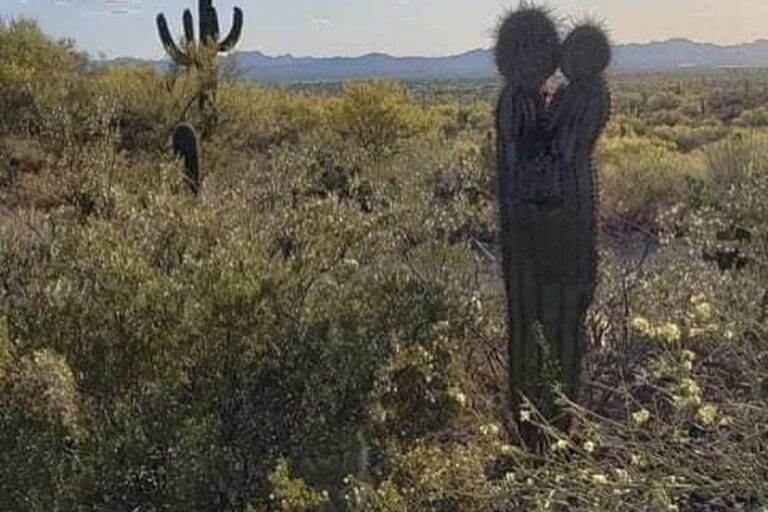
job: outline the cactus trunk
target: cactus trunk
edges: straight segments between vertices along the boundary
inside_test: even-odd
[[[524,7],[509,16],[502,25],[497,46],[497,64],[506,81],[497,108],[497,128],[500,220],[503,258],[502,267],[507,299],[509,376],[512,408],[524,443],[539,450],[543,443],[541,432],[522,418],[523,398],[528,399],[544,419],[566,429],[570,421],[557,404],[555,388],[559,388],[568,398],[576,399],[582,360],[587,348],[585,320],[595,287],[597,258],[595,239],[597,185],[593,162],[594,145],[607,119],[609,107],[607,88],[601,74],[608,62],[610,48],[602,32],[593,26],[579,27],[560,45],[554,23],[544,10]],[[561,88],[550,101],[543,91],[544,84],[559,66],[570,82]]]

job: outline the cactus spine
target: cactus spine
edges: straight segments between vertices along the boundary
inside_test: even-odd
[[[199,39],[195,41],[195,34],[193,16],[190,10],[186,9],[183,14],[184,46],[180,47],[173,39],[164,14],[158,14],[156,21],[160,39],[168,55],[178,66],[197,69],[200,75],[200,87],[198,97],[198,105],[205,122],[204,133],[215,122],[216,114],[214,104],[215,97],[218,86],[218,71],[217,54],[232,51],[239,41],[242,33],[244,16],[242,10],[235,6],[233,22],[230,33],[221,41],[217,10],[212,4],[212,0],[199,0],[198,10],[199,24]]]
[[[522,419],[521,408],[525,396],[546,419],[565,429],[570,422],[558,408],[552,390],[553,379],[567,396],[576,399],[582,359],[586,349],[585,317],[592,298],[596,276],[595,234],[597,185],[593,162],[593,148],[609,116],[610,96],[602,74],[610,61],[610,46],[603,31],[592,25],[578,26],[561,44],[556,26],[546,10],[525,5],[506,17],[500,27],[496,49],[496,63],[505,83],[497,106],[497,139],[502,249],[502,266],[507,302],[509,374],[512,408],[523,440],[530,448],[540,449],[543,442],[540,431]],[[544,91],[545,83],[559,67],[568,80],[550,99]]]
[[[195,196],[199,196],[202,186],[202,181],[200,151],[199,140],[196,132],[190,124],[186,123],[182,123],[177,126],[173,132],[172,141],[174,153],[179,158],[183,159],[185,177],[187,182]]]

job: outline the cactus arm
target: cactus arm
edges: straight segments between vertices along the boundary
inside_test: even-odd
[[[195,37],[193,16],[190,10],[186,9],[183,15],[183,22],[185,38],[185,42],[188,48],[195,43]]]
[[[212,5],[212,0],[201,0],[200,5],[200,43],[203,45],[211,44],[211,41],[218,43],[219,31],[219,27],[217,11]]]
[[[212,0],[199,0],[198,5],[199,29],[199,34],[201,46],[205,44],[206,40],[210,35],[208,30],[209,26],[208,23],[207,14],[208,10],[212,7]]]
[[[243,12],[239,7],[235,7],[234,10],[233,25],[228,35],[219,45],[219,52],[228,52],[232,50],[240,40],[242,32],[244,19]]]
[[[610,115],[611,105],[610,95],[606,83],[602,77],[598,76],[578,80],[566,86],[558,92],[552,104],[553,113],[553,128],[555,132],[555,138],[562,154],[567,160],[572,160],[578,147],[582,150],[592,150]]]
[[[206,13],[208,21],[209,27],[209,36],[213,42],[218,43],[220,35],[220,29],[218,15],[216,10],[214,7],[210,7]]]
[[[158,14],[156,21],[159,35],[165,50],[172,60],[179,65],[185,67],[192,65],[192,60],[189,55],[183,52],[176,44],[171,34],[166,20],[163,14]]]

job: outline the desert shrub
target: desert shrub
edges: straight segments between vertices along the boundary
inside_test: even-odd
[[[380,81],[352,83],[345,85],[334,115],[334,129],[342,136],[368,151],[372,155],[380,159],[385,158],[401,149],[402,143],[426,129],[425,120],[416,106],[411,103],[405,91],[399,86],[391,82]]]
[[[73,113],[86,106],[89,99],[84,80],[85,63],[83,58],[75,52],[74,45],[67,41],[53,41],[46,37],[34,21],[19,20],[0,24],[0,60],[3,64],[0,68],[0,109],[3,113],[0,126],[0,131],[23,132],[38,129],[44,118],[54,110],[64,108]]]
[[[315,491],[308,487],[303,480],[292,477],[290,463],[284,459],[280,459],[277,463],[275,469],[269,476],[269,481],[273,491],[270,497],[275,509],[284,512],[310,512],[327,505],[329,498],[327,494]]]
[[[698,125],[696,126],[666,126],[656,127],[651,130],[651,134],[663,140],[674,143],[676,147],[680,152],[687,153],[717,141],[727,136],[729,129],[723,126],[702,126]]]
[[[706,100],[702,97],[687,97],[683,104],[679,107],[679,111],[685,116],[692,119],[703,117],[706,113]]]
[[[651,111],[673,111],[677,109],[681,106],[682,100],[678,95],[665,92],[658,92],[651,95],[648,101],[648,109]]]
[[[164,77],[150,66],[123,65],[106,67],[98,71],[94,81],[99,95],[113,108],[112,121],[120,138],[120,148],[134,151],[140,150],[147,151],[164,149],[167,145],[168,134],[174,125],[192,115],[191,107],[194,99],[194,77],[184,74],[176,78]]]
[[[703,165],[697,155],[686,156],[676,152],[672,146],[654,139],[635,137],[606,138],[600,149],[599,159],[601,164],[602,204],[604,215],[609,219],[621,219],[642,224],[653,223],[656,213],[665,206],[670,206],[684,198],[687,190],[687,178],[701,178],[703,171]]]
[[[736,125],[751,128],[756,128],[768,126],[768,110],[764,107],[757,107],[759,108],[745,110],[732,122]]]
[[[755,173],[759,173],[768,168],[768,139],[764,134],[750,131],[736,133],[725,139],[709,146],[703,152],[706,164],[706,172],[712,185],[701,191],[704,196],[703,200],[710,203],[718,203],[732,187],[737,185]]]
[[[650,131],[650,127],[648,126],[640,119],[631,115],[617,113],[611,117],[604,133],[604,138],[610,138],[634,136],[644,136]]]
[[[690,119],[679,111],[677,110],[658,110],[649,115],[647,118],[648,123],[653,126],[673,126],[686,125],[690,123]]]
[[[403,215],[389,209],[369,212],[334,195],[306,198],[271,211],[251,209],[248,193],[227,192],[227,200],[197,204],[184,194],[175,166],[144,164],[125,170],[125,160],[107,145],[80,151],[78,173],[53,176],[65,194],[41,229],[47,233],[40,240],[10,233],[4,238],[2,282],[12,282],[15,292],[4,300],[3,312],[16,351],[55,351],[69,362],[78,388],[84,393],[83,424],[86,441],[75,450],[95,476],[79,489],[84,502],[107,506],[236,507],[267,500],[267,476],[279,456],[295,461],[297,473],[311,483],[332,490],[346,474],[361,471],[359,434],[368,422],[367,405],[377,395],[389,419],[373,429],[381,435],[406,431],[430,408],[437,419],[410,433],[423,436],[450,423],[453,384],[450,349],[463,335],[464,300],[449,290],[462,285],[444,279],[448,266],[432,267],[451,253],[440,241],[410,251],[408,267],[403,267],[396,220]],[[400,359],[407,354],[431,354],[427,360]],[[408,229],[428,241],[428,228]]]
[[[233,147],[247,149],[251,151],[266,152],[271,148],[283,144],[297,144],[303,136],[311,134],[326,122],[328,118],[326,101],[319,97],[311,98],[302,93],[292,93],[273,87],[265,87],[235,83],[223,83],[218,95],[218,106],[221,111],[219,142]]]
[[[23,353],[10,342],[7,328],[0,332],[0,452],[0,502],[8,506],[14,504],[26,510],[44,511],[62,507],[75,507],[79,489],[83,482],[82,463],[77,456],[77,447],[83,442],[80,412],[80,395],[71,369],[64,358],[47,349]]]
[[[630,92],[626,93],[617,93],[615,99],[615,104],[618,112],[635,116],[643,113],[648,106],[648,96],[639,92]]]

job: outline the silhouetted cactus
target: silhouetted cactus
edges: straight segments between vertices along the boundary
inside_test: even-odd
[[[555,24],[546,10],[525,6],[509,14],[500,27],[496,49],[496,63],[505,83],[497,108],[499,193],[503,258],[502,265],[508,302],[509,356],[509,379],[513,410],[524,440],[531,448],[540,447],[541,440],[537,429],[521,419],[522,396],[527,397],[546,418],[566,429],[569,422],[556,405],[551,389],[555,379],[567,396],[576,398],[582,359],[586,349],[585,317],[592,299],[596,275],[595,237],[597,186],[593,162],[594,146],[609,116],[610,96],[602,74],[610,60],[610,45],[602,29],[591,25],[578,26],[561,45]],[[550,99],[544,90],[545,84],[559,66],[568,81]]]
[[[197,69],[200,75],[200,86],[198,96],[198,104],[203,120],[203,134],[205,135],[215,123],[217,117],[214,98],[218,87],[218,70],[217,57],[218,53],[231,51],[239,41],[242,33],[243,23],[243,11],[238,7],[234,8],[233,25],[227,37],[220,41],[219,23],[217,11],[212,4],[212,0],[199,0],[199,40],[195,40],[193,16],[189,9],[185,10],[183,15],[184,41],[183,49],[176,44],[169,30],[165,16],[161,13],[157,15],[157,27],[161,41],[166,51],[176,65]]]
[[[190,124],[182,123],[175,128],[172,139],[174,153],[184,160],[185,177],[191,189],[196,196],[200,193],[202,185],[201,163],[200,156],[199,140],[196,132]]]
[[[198,10],[199,26],[199,40],[195,41],[193,17],[189,9],[184,10],[183,23],[185,38],[185,44],[183,49],[176,44],[169,30],[165,16],[161,13],[157,15],[157,26],[161,41],[168,54],[178,65],[186,67],[198,65],[204,48],[209,45],[213,45],[217,52],[230,52],[238,42],[241,36],[243,25],[243,11],[238,7],[234,8],[233,24],[230,32],[224,40],[219,41],[220,34],[217,10],[212,6],[212,0],[199,0]]]

